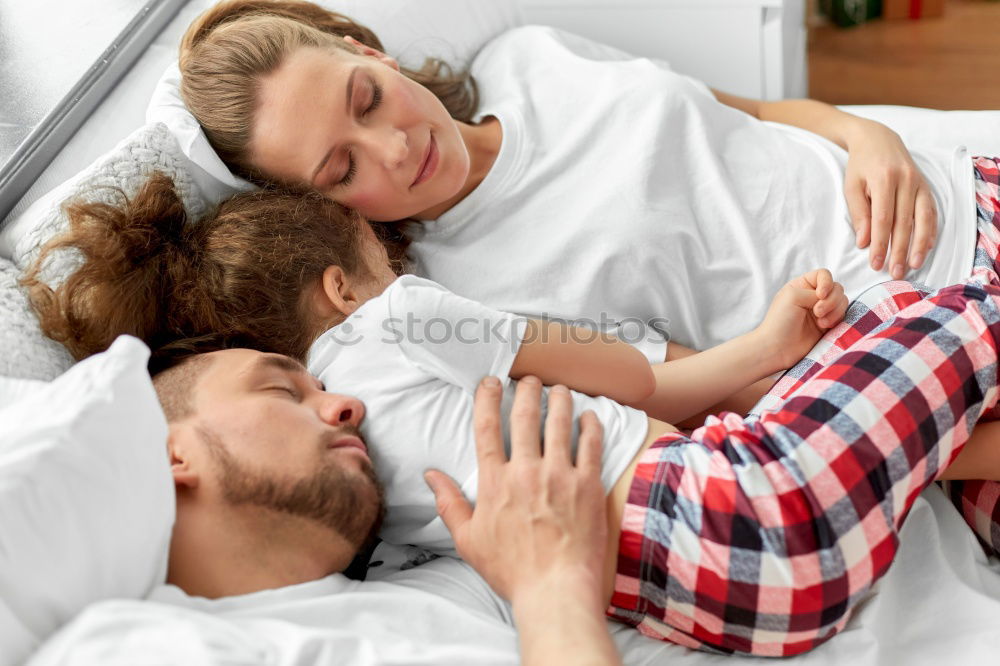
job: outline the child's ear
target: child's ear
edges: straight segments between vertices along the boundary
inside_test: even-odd
[[[345,36],[344,40],[357,48],[358,52],[362,55],[374,58],[384,64],[397,71],[400,70],[399,64],[395,59],[376,49],[365,45],[351,36]]]
[[[346,317],[352,314],[363,303],[357,290],[357,281],[352,279],[340,266],[331,265],[324,270],[321,280],[320,297],[324,302],[320,305],[325,307],[327,311],[318,313],[328,319],[336,312]]]

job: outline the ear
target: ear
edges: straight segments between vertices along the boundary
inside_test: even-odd
[[[363,44],[351,36],[345,36],[344,40],[356,48],[359,54],[373,58],[397,71],[400,70],[399,64],[395,59],[376,49]]]
[[[178,491],[185,489],[191,490],[197,487],[200,481],[199,473],[195,468],[190,454],[192,450],[191,437],[196,436],[194,432],[187,428],[171,426],[167,444],[170,463],[175,486]]]
[[[336,313],[340,313],[345,317],[349,316],[363,304],[364,300],[358,290],[357,280],[348,275],[341,266],[331,265],[324,270],[318,295],[323,302],[320,306],[320,315],[329,318]],[[327,310],[323,312],[324,305]]]

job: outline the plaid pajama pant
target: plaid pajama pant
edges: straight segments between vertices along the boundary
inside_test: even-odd
[[[830,331],[805,360],[787,373],[746,420],[732,413],[710,418],[689,436],[672,432],[659,439],[640,458],[623,516],[615,588],[607,614],[649,636],[708,651],[776,656],[796,655],[824,642],[843,628],[851,612],[890,565],[898,547],[898,531],[915,498],[958,454],[979,418],[996,406],[998,345],[1000,338],[1000,285],[994,264],[1000,233],[996,162],[976,159],[978,192],[993,192],[987,212],[980,201],[980,236],[973,278],[932,293],[904,282],[887,282],[868,291],[850,307],[845,321]],[[967,502],[970,484],[958,493]]]
[[[752,411],[751,415],[758,415],[765,410],[777,408],[809,378],[818,372],[863,335],[894,316],[904,307],[926,296],[929,288],[903,281],[882,283],[868,290],[852,303],[844,322],[828,332],[801,362],[784,374]],[[1000,158],[977,157],[973,159],[976,193],[978,235],[972,274],[982,276],[987,280],[996,279],[1000,265]],[[980,540],[988,554],[1000,557],[1000,483],[993,481],[947,481],[940,484]],[[983,419],[995,420],[1000,418],[1000,412],[985,414]]]

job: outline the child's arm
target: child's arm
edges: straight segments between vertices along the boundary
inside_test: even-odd
[[[732,412],[743,415],[749,412],[772,387],[780,375],[781,371],[741,388],[734,393],[721,399],[705,409],[691,416],[673,423],[677,427],[692,429],[702,425],[708,416],[726,412]],[[695,350],[684,346],[672,341],[669,345],[666,362],[679,360],[699,353]]]
[[[842,286],[834,282],[828,270],[818,269],[790,281],[776,295],[762,323],[750,332],[705,351],[653,366],[657,387],[651,396],[635,406],[645,411],[653,417],[671,423],[679,423],[728,398],[738,396],[752,388],[754,393],[760,392],[765,378],[798,362],[820,338],[824,331],[842,319],[848,305]]]
[[[652,394],[655,386],[653,371],[644,355],[632,346],[611,335],[554,321],[529,320],[522,343],[509,374],[514,380],[526,375],[535,375],[546,385],[563,384],[574,390],[593,395],[602,395],[627,405],[635,405]]]

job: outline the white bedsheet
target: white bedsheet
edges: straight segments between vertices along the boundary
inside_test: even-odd
[[[370,625],[376,619],[360,607],[345,620],[342,604],[314,600],[286,600],[266,611],[209,616],[188,609],[149,602],[106,602],[96,605],[54,637],[29,665],[34,666],[131,666],[138,663],[185,666],[279,664],[296,666],[461,663],[517,663],[516,650],[510,632],[483,627],[481,616],[466,613],[447,618],[461,652],[443,643],[420,649],[401,641],[387,646],[381,628]],[[996,663],[1000,650],[1000,563],[988,560],[947,499],[935,486],[918,499],[903,530],[902,546],[893,566],[842,633],[810,653],[783,662],[797,666],[849,665],[854,666],[955,666]],[[697,652],[645,638],[632,629],[609,623],[627,665],[678,664],[692,666],[761,664],[758,658],[716,656]],[[477,637],[470,647],[468,637]]]

